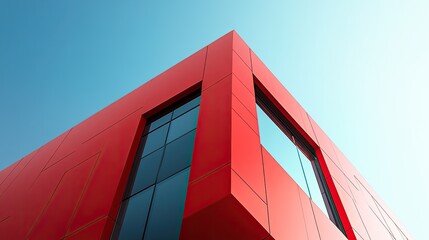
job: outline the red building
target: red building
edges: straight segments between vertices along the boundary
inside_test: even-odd
[[[0,239],[178,239],[242,239],[412,239],[407,232],[368,184],[331,140],[237,34],[233,31],[217,40],[112,104],[0,172]]]

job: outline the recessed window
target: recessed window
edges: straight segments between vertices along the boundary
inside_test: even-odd
[[[194,96],[168,109],[148,120],[143,134],[130,177],[127,190],[124,195],[119,214],[112,237],[114,239],[124,239],[128,240],[137,239],[178,239],[182,221],[192,155],[199,109],[199,97]]]
[[[162,181],[169,176],[180,171],[189,166],[190,166],[192,157],[193,147],[194,140],[196,131],[192,130],[193,131],[189,132],[166,145],[164,153],[163,162],[159,172],[158,181]]]
[[[142,158],[140,161],[133,185],[131,195],[132,195],[156,183],[157,175],[159,167],[160,166],[163,154],[163,149],[159,149]]]
[[[160,148],[164,146],[167,135],[169,128],[169,124],[167,124],[151,132],[141,140],[145,141],[144,142],[144,147],[142,156],[145,156]]]
[[[170,142],[183,135],[194,129],[196,126],[197,116],[199,111],[199,107],[197,106],[180,116],[172,120],[167,140],[167,142]]]
[[[154,195],[147,226],[145,233],[144,238],[148,240],[155,239],[179,239],[181,225],[184,208],[184,204],[186,195],[186,191],[182,190],[187,188],[189,173],[189,167],[187,169],[176,174],[157,184]]]
[[[129,198],[123,201],[122,206],[125,214],[122,223],[122,227],[118,237],[118,239],[141,239],[141,236],[143,236],[147,218],[145,217],[148,214],[153,193],[154,188],[153,186],[135,195],[131,198]]]
[[[331,220],[343,233],[345,233],[338,214],[328,189],[317,158],[314,150],[299,133],[262,93],[255,85],[257,96],[257,111],[258,121],[261,143],[266,150],[274,157],[279,164],[287,173],[308,196]]]

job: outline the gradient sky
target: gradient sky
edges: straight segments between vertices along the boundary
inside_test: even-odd
[[[429,132],[429,93],[429,2],[425,0],[327,1],[192,1],[97,1],[38,1],[0,0],[0,169],[9,165],[201,48],[234,28],[343,151],[404,224],[417,239],[425,239],[427,230],[424,219],[429,215],[427,205],[429,201],[428,158],[423,150],[427,147]]]

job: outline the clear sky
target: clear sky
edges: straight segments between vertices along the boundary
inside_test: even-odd
[[[429,93],[429,2],[425,0],[295,1],[224,1],[114,1],[46,1],[0,0],[0,170],[19,159],[227,32],[235,29],[343,151],[417,239],[425,239],[427,231],[424,220],[429,214],[427,205],[429,201],[428,158],[425,152],[429,134]]]

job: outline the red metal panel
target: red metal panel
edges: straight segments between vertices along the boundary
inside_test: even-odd
[[[387,220],[385,213],[384,215],[379,211],[381,206],[377,206],[372,197],[367,191],[363,185],[358,181],[359,186],[359,190],[352,188],[352,192],[356,200],[356,206],[362,218],[369,233],[373,238],[373,230],[374,230],[372,226],[368,226],[367,220],[372,219],[371,222],[379,222],[378,225],[381,224],[394,235],[396,239],[402,239],[401,235],[401,231],[403,228],[397,220],[392,218],[392,216]],[[391,217],[393,221],[388,221]]]
[[[259,135],[259,131],[257,119],[250,112],[235,95],[232,95],[232,108],[235,113],[236,114],[243,119],[248,126],[252,129],[255,134]]]
[[[269,228],[267,207],[266,203],[256,193],[253,189],[251,189],[249,185],[234,171],[232,171],[231,176],[231,193],[240,203],[252,216],[261,225],[265,228],[267,232],[269,232]]]
[[[319,233],[316,222],[313,212],[312,204],[310,198],[299,188],[298,188],[303,214],[305,220],[305,224],[307,233],[307,239],[310,240],[316,239],[320,239],[319,234]]]
[[[113,221],[108,217],[104,217],[99,219],[87,226],[81,229],[79,229],[75,232],[69,235],[64,239],[67,240],[85,240],[94,239],[106,240],[110,239],[110,236],[114,226],[114,221]]]
[[[315,135],[314,131],[310,122],[309,116],[307,112],[301,107],[301,111],[302,121],[302,125],[301,127],[305,130],[303,131],[305,132],[301,133],[307,140],[311,146],[315,147],[317,143],[317,139]]]
[[[246,43],[243,40],[236,32],[237,31],[232,31],[233,39],[233,48],[234,52],[238,54],[238,55],[247,66],[251,69],[251,64],[250,49]]]
[[[16,195],[8,194],[1,202],[2,212],[6,212],[10,218],[6,221],[0,224],[0,233],[2,233],[2,238],[7,239],[24,239],[27,234],[49,200],[57,187],[60,180],[63,174],[58,168],[53,167],[41,173],[29,190],[27,185],[25,189],[17,189]],[[14,196],[13,198],[9,196]]]
[[[324,159],[321,148],[316,150],[316,155],[323,175],[326,181],[326,183],[332,197],[333,203],[336,207],[338,214],[343,226],[345,231],[346,231],[348,239],[356,239],[356,237],[353,232],[347,232],[348,230],[352,228],[347,212],[343,204],[339,195],[336,187],[331,176],[325,160]]]
[[[251,69],[246,65],[236,52],[232,52],[232,70],[234,74],[244,85],[251,93],[252,91],[252,95],[254,95],[254,88],[253,77]]]
[[[62,176],[67,169],[63,170],[60,165],[56,165],[43,171],[44,164],[51,157],[60,141],[54,141],[50,144],[46,145],[30,156],[28,160],[34,158],[30,161],[26,161],[25,167],[16,178],[1,200],[1,213],[10,216],[9,227],[0,223],[0,228],[5,227],[3,230],[7,229],[5,236],[10,233],[17,238],[20,236],[24,237],[33,225],[41,212],[46,205]],[[13,231],[20,231],[18,234]],[[63,215],[60,217],[68,217]],[[0,230],[1,233],[5,232]]]
[[[11,184],[22,169],[23,168],[25,164],[24,162],[28,162],[35,154],[38,151],[35,151],[22,159],[16,162],[1,172],[3,173],[4,171],[5,178],[0,185],[0,203],[2,202],[3,196],[5,191],[9,188]],[[0,219],[2,219],[2,212],[3,208],[1,208],[0,211]]]
[[[338,166],[334,163],[328,155],[322,151],[322,154],[324,158],[326,164],[329,170],[329,173],[335,181],[334,182],[334,183],[337,188],[337,184],[338,185],[343,188],[343,190],[347,192],[348,195],[352,196],[351,192],[349,188],[349,181],[348,179]]]
[[[260,140],[258,135],[243,121],[239,115],[234,112],[232,114],[232,130],[231,137],[232,141],[231,166],[234,171],[244,180],[263,201],[266,201],[262,160],[260,145]]]
[[[245,85],[242,81],[237,78],[237,77],[233,76],[232,79],[232,92],[233,94],[248,111],[252,114],[255,119],[257,118],[256,109],[256,102],[253,84],[250,90]]]
[[[36,151],[22,159],[14,170],[2,185],[1,188],[5,192],[0,192],[0,202],[3,197],[3,193],[5,198],[17,198],[18,196],[22,196],[23,190],[28,190],[34,183],[44,168],[47,162],[51,159],[58,147],[61,143],[67,134],[67,132],[57,137]],[[2,215],[0,208],[0,216]],[[4,209],[8,209],[6,206]]]
[[[350,221],[347,214],[348,213],[345,208],[338,193],[338,189],[337,189],[327,166],[325,159],[323,155],[323,150],[317,148],[316,153],[316,154],[322,173],[325,178],[327,187],[328,187],[329,191],[331,194],[333,202],[336,207],[339,216],[343,225],[345,231],[346,231],[348,239],[356,239],[356,237],[353,232],[354,231],[347,231],[352,228]]]
[[[81,144],[80,148],[77,149],[70,154],[56,162],[56,163],[48,167],[43,171],[45,171],[55,166],[56,167],[62,171],[66,171],[81,163],[91,157],[97,154],[102,150],[105,143],[105,139],[100,135],[100,137],[92,139],[91,141],[86,142],[83,144]],[[101,135],[103,136],[107,136],[107,132],[103,132],[105,133]]]
[[[66,172],[62,178],[55,192],[43,212],[38,218],[29,236],[32,239],[60,239],[65,235],[70,218],[81,196],[81,194],[90,175],[92,169],[94,168],[98,155],[96,155]]]
[[[265,150],[260,151],[255,99],[254,81],[280,111],[315,149],[323,172],[342,221],[350,239],[360,238],[367,239],[365,227],[372,239],[387,239],[390,235],[386,227],[394,228],[397,224],[402,228],[393,215],[347,159],[292,96],[241,39],[236,32],[232,31],[91,117],[0,173],[0,232],[3,239],[23,239],[29,234],[29,238],[60,238],[64,236],[68,239],[109,239],[146,118],[187,95],[201,88],[201,103],[181,237],[185,239],[318,239],[320,234],[321,239],[344,239],[343,235],[306,195]],[[387,213],[380,214],[376,205],[368,202],[373,196]],[[387,223],[383,223],[383,218],[393,218]],[[360,217],[366,225],[361,224]]]
[[[8,167],[2,171],[0,173],[0,187],[1,189],[3,184],[6,180],[12,173],[18,165],[19,164],[21,160],[19,160]],[[0,193],[2,192],[0,189]]]
[[[340,196],[342,204],[343,204],[345,209],[346,209],[347,215],[352,227],[358,234],[364,238],[368,238],[365,226],[358,211],[352,198],[342,187],[336,187],[337,191],[339,196]],[[347,231],[351,229],[345,229]]]
[[[185,207],[184,219],[182,224],[181,239],[261,239],[269,233],[256,219],[267,224],[268,219],[264,213],[264,209],[266,212],[266,205],[245,185],[243,181],[238,181],[238,176],[231,171],[230,165],[226,165],[213,173],[189,185]],[[240,203],[233,195],[237,196],[241,199]],[[235,175],[233,178],[231,174]]]
[[[269,234],[266,230],[243,206],[234,196],[231,195],[207,207],[201,211],[184,220],[182,226],[180,239],[223,239],[227,240],[232,239],[243,239],[256,240],[265,239]]]
[[[220,38],[208,46],[207,56],[203,82],[202,85],[202,89],[203,91],[213,85],[217,82],[231,74],[232,74],[232,46],[233,38],[231,33],[229,33]]]
[[[337,164],[348,178],[351,180],[354,185],[357,185],[355,181],[354,180],[354,176],[358,173],[356,169],[353,165],[347,158],[341,150],[333,143],[332,146],[336,154],[338,163]]]
[[[199,88],[202,79],[207,49],[205,48],[197,52],[133,91],[84,121],[73,128],[66,140],[58,150],[51,162],[58,161],[72,152],[80,148],[80,145],[118,122],[130,114],[139,111],[144,114],[161,110],[167,106]]]
[[[111,128],[103,151],[100,155],[99,161],[95,169],[91,180],[80,202],[78,211],[73,219],[68,232],[72,232],[82,226],[87,224],[97,218],[111,214],[113,201],[114,201],[123,171],[127,162],[131,162],[135,155],[131,152],[139,124],[141,118],[139,114],[134,114],[123,120]]]
[[[312,207],[314,215],[316,220],[319,233],[320,237],[321,240],[330,240],[334,239],[336,240],[349,239],[353,239],[351,238],[346,238],[343,234],[330,220],[319,208],[317,205],[312,202]],[[355,239],[357,238],[352,238]]]
[[[230,181],[231,177],[231,168],[229,164],[228,164],[212,172],[200,179],[189,184],[187,192],[186,203],[185,201],[184,217],[185,219],[215,203],[218,202],[228,196],[231,192],[231,185]]]
[[[231,74],[224,79],[204,91],[202,91],[200,105],[199,116],[197,124],[197,129],[192,163],[192,167],[190,173],[190,183],[212,171],[230,162],[231,150],[230,141],[231,143],[231,94]]]
[[[311,125],[315,133],[317,139],[318,145],[331,159],[336,165],[341,166],[338,161],[336,157],[336,155],[332,145],[333,145],[331,140],[315,121],[309,116],[308,116],[310,120]]]
[[[265,149],[263,149],[263,153],[265,174],[267,191],[267,198],[271,236],[275,239],[279,240],[292,239],[307,239],[307,233],[305,221],[302,210],[300,196],[299,198],[298,186],[294,181]]]
[[[389,232],[382,222],[384,220],[379,218],[368,208],[363,208],[363,207],[359,209],[359,210],[364,220],[365,225],[368,233],[371,239],[392,239],[392,238]]]
[[[377,207],[372,197],[361,183],[358,180],[358,183],[359,189],[355,189],[351,188],[352,194],[355,198],[358,209],[369,208],[368,210],[372,209],[375,215],[381,219],[382,218],[381,214],[378,210],[377,212]],[[366,216],[362,218],[365,220]]]

